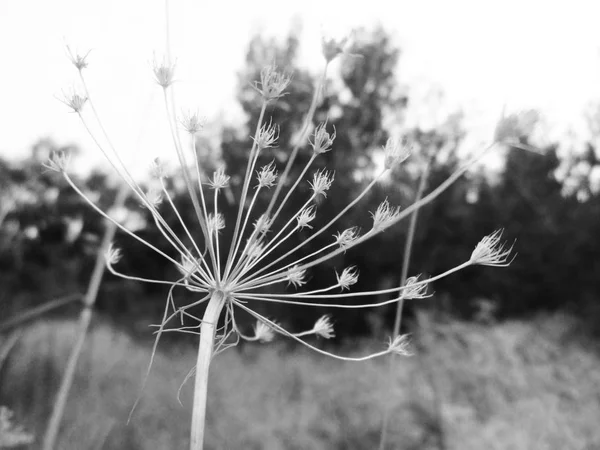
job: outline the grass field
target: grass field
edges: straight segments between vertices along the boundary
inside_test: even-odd
[[[230,350],[217,357],[212,368],[209,396],[207,449],[377,449],[382,407],[392,408],[389,449],[415,450],[443,448],[461,450],[504,449],[600,450],[600,363],[598,347],[580,337],[579,324],[569,317],[554,315],[527,322],[515,321],[488,325],[431,320],[425,315],[414,338],[416,356],[397,359],[392,386],[386,379],[387,363],[383,360],[367,363],[343,363],[275,343]],[[149,358],[151,348],[105,323],[97,323],[91,332],[70,398],[58,449],[63,450],[143,450],[183,449],[187,448],[192,387],[189,382],[181,391],[181,406],[176,393],[195,360],[193,345],[166,343],[158,354],[141,403],[129,425],[126,419],[138,392]],[[15,418],[40,439],[76,328],[71,322],[36,323],[25,330],[0,373],[0,402],[15,411]],[[346,353],[361,353],[378,342],[345,343]]]

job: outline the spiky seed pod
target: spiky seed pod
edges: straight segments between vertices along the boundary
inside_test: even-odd
[[[334,132],[331,134],[326,131],[326,127],[327,123],[325,122],[316,127],[314,134],[313,139],[310,144],[313,148],[314,154],[322,154],[327,152],[331,150],[332,145],[336,137],[335,126],[334,128]]]
[[[274,339],[275,333],[273,329],[269,326],[261,321],[257,321],[257,322],[254,326],[254,335],[255,333],[254,339],[263,342],[270,342]]]
[[[260,83],[255,83],[254,87],[263,97],[267,101],[272,101],[284,95],[284,91],[291,81],[291,76],[282,73],[277,71],[277,67],[273,64],[262,69]]]
[[[304,209],[299,213],[297,217],[298,227],[301,229],[307,227],[310,229],[314,228],[308,224],[315,218],[316,214],[314,205]]]
[[[204,127],[207,119],[199,117],[197,112],[192,113],[188,111],[188,112],[183,114],[180,122],[182,126],[189,134],[194,135],[201,131]]]
[[[230,178],[229,176],[225,174],[223,166],[220,166],[213,174],[213,179],[208,182],[211,188],[212,189],[217,190],[222,189],[228,186]]]
[[[265,188],[271,188],[275,183],[277,179],[277,174],[273,161],[271,163],[262,167],[260,171],[257,171],[258,184],[257,187]]]
[[[346,268],[342,271],[341,275],[336,272],[336,276],[338,283],[342,290],[347,289],[349,290],[351,285],[357,284],[358,278],[358,271],[356,266],[351,266]]]
[[[169,64],[164,60],[159,63],[155,60],[153,65],[153,69],[155,80],[159,85],[165,89],[173,83],[174,79],[175,68],[175,64]]]
[[[63,92],[63,97],[60,101],[72,109],[71,113],[72,112],[79,114],[83,108],[88,99],[87,96],[79,94],[74,89],[68,93]]]
[[[477,245],[471,254],[470,263],[473,264],[501,267],[505,267],[509,265],[508,257],[509,257],[512,251],[512,245],[510,248],[506,248],[506,243],[501,242],[501,238],[503,230],[500,229],[482,239]]]
[[[389,352],[397,354],[403,356],[412,356],[414,353],[409,349],[411,342],[408,334],[403,335],[399,335],[395,338],[389,342]]]
[[[334,330],[332,322],[331,324],[330,316],[324,315],[318,319],[313,328],[313,333],[317,335],[326,339],[330,339],[336,336]]]
[[[276,125],[270,123],[268,124],[265,123],[258,131],[256,135],[253,139],[256,143],[257,147],[262,150],[263,149],[271,148],[275,146],[275,144],[279,137],[279,127]]]
[[[70,160],[70,154],[66,153],[62,151],[53,151],[49,157],[48,161],[42,163],[43,167],[49,170],[61,173],[67,173],[68,167]]]
[[[225,228],[225,221],[223,215],[219,213],[215,215],[211,213],[208,217],[207,224],[208,229],[210,230],[211,234],[217,234],[221,230]]]
[[[336,242],[342,249],[345,249],[353,243],[359,237],[360,233],[358,227],[352,227],[345,230],[334,235]]]
[[[122,254],[121,250],[113,246],[112,242],[108,247],[104,255],[106,264],[109,265],[114,265],[118,263],[121,259],[122,258]]]
[[[316,172],[313,176],[313,181],[309,183],[314,194],[315,198],[321,195],[328,197],[326,193],[330,188],[333,182],[334,178],[333,172],[324,170],[321,170]]]
[[[80,73],[83,69],[88,67],[88,63],[86,59],[89,54],[91,50],[86,53],[82,55],[77,52],[73,53],[67,44],[67,50],[68,56],[71,62],[77,69]]]
[[[306,284],[305,278],[306,272],[305,268],[300,270],[298,266],[294,266],[287,269],[287,277],[288,285],[292,284],[297,288],[305,284]]]
[[[405,141],[397,140],[389,138],[383,148],[384,150],[384,164],[385,168],[389,169],[393,169],[403,162],[409,157],[411,153],[411,149]]]
[[[373,226],[372,230],[376,232],[382,231],[393,223],[395,219],[399,216],[399,207],[393,208],[390,205],[387,199],[379,205],[375,213],[371,213],[373,220]]]

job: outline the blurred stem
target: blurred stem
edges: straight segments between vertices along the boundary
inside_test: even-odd
[[[418,217],[419,207],[411,215],[405,247],[401,272],[400,286],[404,286],[406,283],[414,238]],[[431,163],[431,156],[428,156],[420,178],[418,189],[416,194],[415,203],[420,201],[425,190],[429,176]],[[380,437],[379,450],[384,450],[385,448],[390,417],[390,408],[386,406],[384,412]],[[404,298],[401,296],[398,301],[396,311],[392,337],[394,340],[400,333],[400,329],[404,303]],[[388,369],[389,373],[388,377],[390,388],[393,384],[395,354],[393,353],[389,355],[388,364]]]
[[[204,442],[209,369],[214,349],[214,341],[218,320],[225,303],[226,298],[222,291],[216,290],[212,294],[203,317],[200,329],[200,337],[196,367],[191,433],[190,450],[202,450]]]
[[[52,413],[45,433],[42,448],[44,450],[54,450],[70,389],[72,385],[76,368],[92,318],[92,311],[105,270],[105,261],[104,256],[107,249],[114,237],[116,230],[116,223],[108,222],[96,259],[89,286],[83,301],[83,308],[79,317],[78,329],[75,344],[71,351],[53,407]],[[122,207],[128,194],[128,185],[123,185],[120,189],[115,200],[114,207]]]
[[[39,306],[30,309],[21,314],[2,323],[0,323],[0,334],[23,323],[34,319],[48,312],[73,302],[81,300],[82,296],[80,293],[75,293],[66,296],[51,300]]]
[[[438,426],[436,435],[437,439],[437,445],[440,450],[446,450],[446,437],[442,411],[443,403],[441,392],[442,392],[442,386],[436,370],[439,366],[435,365],[434,357],[431,352],[434,349],[435,341],[433,334],[433,322],[424,312],[417,311],[417,323],[423,337],[425,351],[425,355],[419,355],[418,360],[421,369],[425,374],[429,380],[432,391],[432,401],[435,414],[435,419]]]

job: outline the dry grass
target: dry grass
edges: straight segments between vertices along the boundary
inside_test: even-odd
[[[424,322],[421,329],[434,330],[415,338],[420,344],[415,358],[400,359],[393,388],[388,385],[384,361],[365,363],[341,363],[302,351],[290,352],[278,345],[248,346],[242,351],[231,350],[217,357],[212,367],[207,424],[207,449],[376,449],[384,401],[392,407],[390,449],[436,449],[436,438],[442,429],[447,449],[600,449],[600,431],[597,426],[600,410],[600,359],[591,347],[584,347],[575,335],[577,324],[567,317],[553,316],[530,323],[516,322],[487,326],[453,322]],[[59,450],[184,449],[188,445],[191,386],[183,387],[180,406],[176,392],[195,359],[194,346],[169,345],[158,355],[142,401],[130,425],[125,421],[137,394],[149,355],[149,349],[103,323],[93,328],[77,374],[59,444]],[[0,401],[13,409],[24,425],[39,436],[76,330],[72,324],[63,321],[31,326],[12,353],[1,375]],[[443,427],[438,426],[438,405],[443,416]]]

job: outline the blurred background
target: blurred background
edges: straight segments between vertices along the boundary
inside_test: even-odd
[[[287,93],[267,113],[281,128],[279,147],[263,157],[281,168],[310,103],[315,79],[322,67],[321,36],[350,37],[346,53],[334,61],[314,122],[328,121],[338,133],[332,150],[318,159],[316,168],[335,169],[336,179],[314,222],[321,227],[362,191],[382,165],[381,147],[390,136],[407,135],[416,143],[413,157],[373,189],[332,231],[308,245],[307,254],[331,242],[330,234],[354,225],[369,229],[372,212],[384,198],[404,208],[414,201],[425,165],[430,167],[424,193],[433,190],[463,162],[498,136],[511,144],[499,146],[434,202],[420,210],[408,275],[434,275],[465,261],[481,238],[499,228],[518,254],[509,268],[472,267],[432,284],[433,298],[407,303],[401,330],[412,333],[415,356],[396,360],[391,381],[386,360],[346,364],[305,351],[279,337],[271,344],[246,344],[217,357],[211,370],[207,446],[211,449],[377,449],[383,411],[390,411],[388,449],[600,449],[600,326],[600,36],[595,25],[600,9],[591,2],[393,2],[374,1],[354,7],[342,2],[218,2],[170,1],[166,34],[164,2],[25,1],[0,3],[0,53],[5,64],[0,91],[0,401],[34,441],[17,448],[39,448],[77,328],[77,320],[107,224],[58,175],[42,168],[52,150],[67,150],[72,156],[72,176],[84,192],[106,210],[116,201],[119,183],[75,115],[56,98],[80,84],[64,46],[88,55],[87,84],[106,129],[140,183],[147,183],[152,159],[159,156],[170,168],[170,190],[183,217],[193,222],[193,207],[180,183],[159,89],[152,76],[153,61],[162,59],[168,41],[176,64],[175,90],[180,109],[198,111],[208,122],[196,142],[196,152],[207,175],[224,163],[232,180],[225,221],[232,224],[260,100],[251,85],[271,62],[294,74]],[[149,325],[159,323],[168,289],[104,275],[94,307],[92,324],[79,360],[57,446],[60,450],[187,448],[191,385],[183,385],[180,405],[177,392],[195,361],[195,338],[181,333],[164,336],[138,409],[129,425],[126,418],[140,390],[154,339]],[[312,344],[354,356],[378,349],[392,331],[395,307],[366,310],[320,310],[281,305],[261,306],[257,310],[292,329],[307,329],[324,313],[332,313],[337,338]],[[306,289],[318,289],[335,282],[334,271],[355,264],[361,272],[355,290],[385,289],[399,284],[408,225],[403,223],[312,271]],[[170,280],[179,278],[176,269],[119,231],[114,238],[124,255],[119,270],[133,276]],[[127,201],[127,225],[166,252],[170,252],[147,211],[131,198]],[[301,232],[288,241],[290,249],[310,235]],[[242,315],[237,321],[249,332],[253,321]],[[296,210],[305,196],[300,195],[286,210]],[[164,207],[167,223],[178,219]]]

